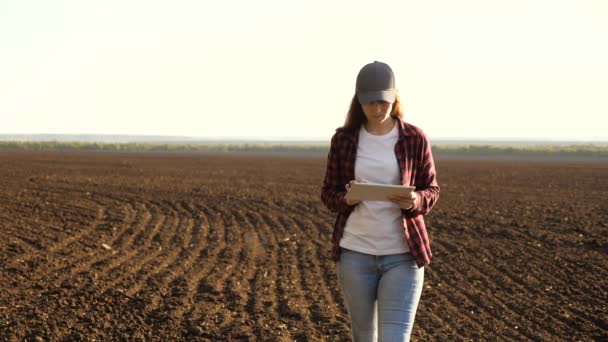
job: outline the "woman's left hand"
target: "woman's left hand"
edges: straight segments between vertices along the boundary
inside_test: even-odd
[[[387,197],[388,200],[396,204],[402,209],[407,210],[411,209],[414,205],[417,198],[417,193],[412,191],[412,192],[407,195],[392,195]]]

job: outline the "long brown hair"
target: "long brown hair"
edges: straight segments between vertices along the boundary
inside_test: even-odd
[[[343,128],[348,131],[355,131],[359,129],[362,125],[366,123],[367,119],[364,113],[361,105],[358,100],[356,92],[353,97],[348,111],[346,117],[345,122]],[[398,92],[396,92],[395,98],[390,115],[395,118],[403,119],[403,110],[402,110]]]

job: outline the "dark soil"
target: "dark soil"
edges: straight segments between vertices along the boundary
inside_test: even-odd
[[[174,154],[141,154],[0,152],[0,340],[190,340],[349,341],[348,319],[336,284],[335,265],[329,258],[331,231],[334,217],[319,203],[325,158],[310,157]],[[428,268],[412,341],[498,340],[505,341],[590,341],[608,339],[608,163],[596,162],[440,159],[436,161],[441,189],[440,201],[427,220],[434,256]]]

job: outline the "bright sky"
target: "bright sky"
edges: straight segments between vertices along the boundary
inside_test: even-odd
[[[531,138],[608,140],[608,0],[545,0],[321,1],[258,0],[254,1],[113,1],[59,0],[49,1],[1,0],[0,13],[0,133],[126,134],[251,137],[330,137],[336,127],[342,125],[360,67],[377,59],[392,66],[406,110],[406,120],[422,128],[433,138]]]

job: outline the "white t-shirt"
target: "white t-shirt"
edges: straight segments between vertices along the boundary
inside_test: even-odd
[[[409,251],[404,232],[403,221],[400,207],[392,202],[384,201],[361,201],[348,217],[343,235],[339,246],[359,252],[374,255],[383,255],[404,253]],[[395,124],[392,130],[384,135],[372,135],[362,126],[360,130],[355,167],[355,181],[370,182],[386,184],[400,184],[399,168],[394,149],[399,137],[397,125]]]

